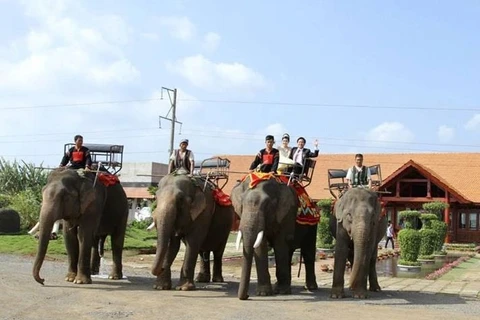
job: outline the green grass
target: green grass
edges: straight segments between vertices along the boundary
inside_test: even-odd
[[[0,253],[11,253],[33,255],[37,253],[38,240],[27,234],[22,234],[18,235],[0,235]],[[144,230],[128,227],[127,229],[124,246],[124,250],[131,250],[150,249],[155,247],[157,236],[155,231],[149,232]],[[47,255],[66,255],[65,247],[61,234],[58,239],[49,241]],[[105,243],[105,250],[110,250],[110,242],[108,237]]]
[[[451,269],[451,270],[444,275],[439,278],[439,279],[443,280],[454,281],[461,281],[465,280],[465,276],[471,271],[476,270],[480,268],[480,258],[479,256],[475,256],[464,262],[463,262],[456,267]]]

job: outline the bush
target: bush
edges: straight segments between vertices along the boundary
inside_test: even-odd
[[[434,201],[432,202],[428,202],[423,204],[422,207],[424,210],[437,216],[439,220],[442,220],[442,217],[445,210],[449,205],[446,203],[438,201]]]
[[[404,265],[418,265],[417,262],[418,257],[421,243],[421,236],[418,230],[410,229],[402,229],[398,235],[400,246],[402,260]]]
[[[330,249],[334,247],[333,243],[334,239],[330,229],[330,219],[332,211],[332,203],[333,203],[332,199],[323,199],[316,203],[321,211],[321,217],[317,229],[317,247],[321,248]]]
[[[413,221],[420,216],[420,213],[418,211],[414,210],[408,210],[404,211],[400,211],[399,214],[400,218],[403,218],[405,222],[405,228],[409,229],[413,228]]]
[[[441,254],[445,254],[444,250],[443,249],[445,238],[447,234],[447,225],[446,223],[442,221],[435,220],[431,222],[431,226],[432,228],[436,233],[436,238],[435,253]]]
[[[10,207],[19,213],[21,220],[21,229],[28,229],[32,227],[36,224],[39,219],[39,215],[41,208],[41,195],[31,189],[26,189],[10,197]]]
[[[141,229],[144,230],[153,222],[153,218],[151,217],[149,217],[141,221],[137,221],[135,220],[131,222],[130,227],[137,229]]]
[[[435,230],[431,229],[420,229],[419,233],[421,237],[421,243],[419,251],[419,258],[424,259],[430,259],[432,258],[436,248],[437,240],[437,233]]]

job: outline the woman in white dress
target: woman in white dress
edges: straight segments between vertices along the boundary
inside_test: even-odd
[[[279,173],[284,173],[288,167],[294,163],[292,159],[289,158],[289,154],[292,148],[288,146],[288,145],[290,141],[290,137],[288,133],[284,133],[282,137],[282,145],[278,147],[278,148],[280,155],[278,170]]]

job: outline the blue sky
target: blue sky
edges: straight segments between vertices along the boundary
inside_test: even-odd
[[[0,0],[0,155],[8,159],[21,159],[38,164],[57,165],[61,158],[64,144],[70,142],[76,133],[84,134],[85,142],[125,144],[125,161],[166,161],[168,155],[170,127],[165,121],[160,129],[158,116],[165,116],[169,110],[168,99],[104,104],[97,102],[143,100],[160,98],[161,86],[178,89],[178,121],[182,122],[181,132],[175,132],[175,147],[182,138],[188,138],[197,160],[216,154],[254,154],[262,147],[265,134],[274,134],[279,142],[282,133],[288,132],[295,141],[298,136],[306,136],[309,147],[317,137],[322,153],[460,151],[477,152],[480,127],[480,39],[476,33],[480,28],[480,3],[476,1],[449,2],[427,1],[187,1],[134,1]]]

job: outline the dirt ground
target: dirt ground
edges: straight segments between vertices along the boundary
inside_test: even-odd
[[[329,298],[330,287],[319,282],[321,286],[317,292],[310,293],[303,290],[300,282],[295,283],[292,295],[284,296],[258,297],[254,295],[255,281],[250,286],[250,300],[240,301],[237,297],[239,266],[226,263],[224,271],[225,283],[197,285],[197,291],[157,291],[152,289],[154,278],[149,272],[150,262],[148,257],[130,256],[125,258],[125,280],[113,281],[97,277],[92,285],[74,285],[63,280],[66,272],[66,262],[57,260],[46,260],[40,273],[45,279],[45,286],[40,285],[34,281],[31,273],[33,258],[14,255],[0,254],[0,319],[157,319],[309,319],[387,319],[391,320],[408,318],[421,319],[472,319],[480,315],[480,301],[463,298],[457,295],[429,294],[405,291],[385,291],[372,294],[371,298],[364,300],[355,300],[351,298],[333,300]],[[175,263],[174,271],[174,282],[178,277],[179,263]]]

